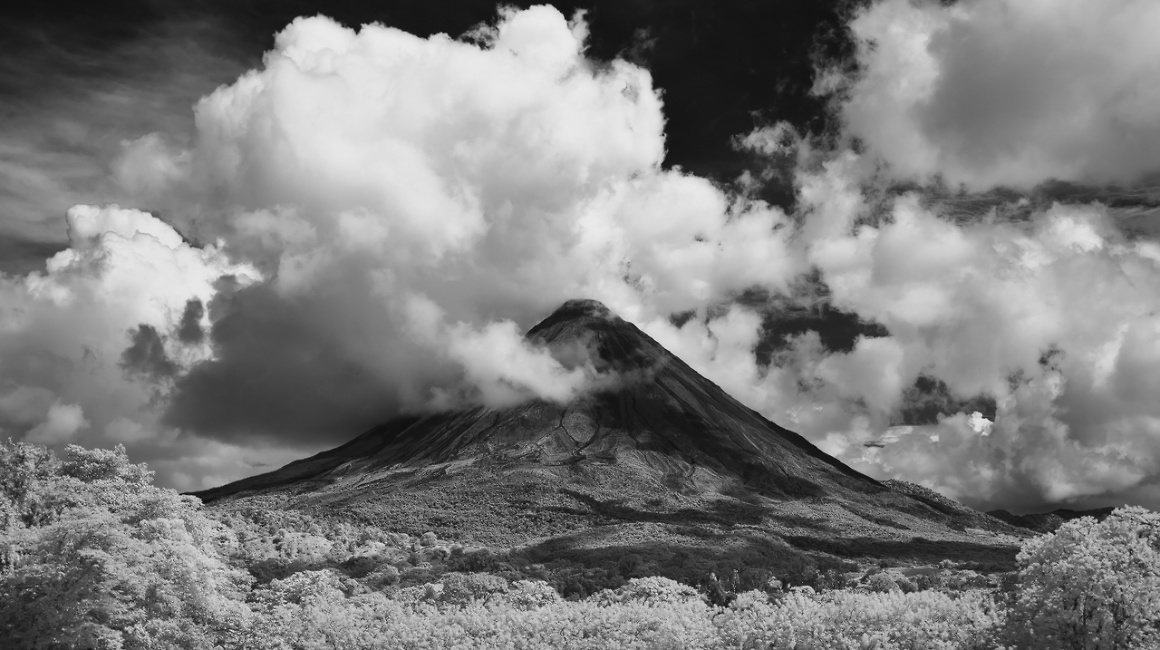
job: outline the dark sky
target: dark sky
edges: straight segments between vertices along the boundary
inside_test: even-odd
[[[831,61],[851,53],[841,17],[853,3],[845,0],[676,0],[656,3],[639,0],[591,0],[552,3],[567,16],[583,8],[590,26],[590,56],[604,61],[619,57],[647,66],[664,95],[668,143],[667,165],[678,165],[691,172],[729,182],[755,162],[732,147],[732,138],[781,119],[803,131],[821,133],[828,125],[823,102],[809,94],[818,57]],[[0,39],[5,55],[0,67],[0,108],[9,118],[55,101],[77,101],[78,88],[98,85],[165,86],[177,75],[188,77],[157,100],[191,105],[196,99],[259,63],[263,52],[271,47],[274,34],[296,17],[322,12],[352,27],[375,21],[422,36],[441,32],[454,36],[495,17],[495,3],[487,0],[442,0],[419,2],[313,2],[302,0],[193,1],[189,2],[122,0],[98,3],[8,3],[0,12]],[[2,269],[21,270],[16,258],[41,256],[34,234],[5,238]],[[771,183],[763,191],[763,198],[782,206],[792,201],[792,187]],[[100,143],[72,143],[82,150]],[[147,133],[151,124],[136,124]]]

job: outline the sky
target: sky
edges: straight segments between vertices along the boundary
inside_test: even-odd
[[[168,486],[187,491],[222,484],[333,446],[401,413],[538,399],[563,402],[607,383],[581,355],[566,360],[526,344],[521,334],[570,297],[598,298],[745,403],[868,475],[917,482],[976,507],[1025,511],[1133,503],[1160,508],[1160,154],[1160,6],[1146,0],[965,0],[955,3],[894,0],[830,3],[597,2],[533,6],[456,0],[407,9],[358,3],[123,1],[77,11],[38,2],[0,20],[0,239],[0,435],[54,446],[123,444]]]

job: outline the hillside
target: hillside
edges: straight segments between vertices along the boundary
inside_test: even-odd
[[[598,564],[611,556],[645,554],[663,566],[693,555],[714,563],[747,556],[750,562],[772,562],[805,554],[834,559],[933,561],[949,557],[1000,564],[1012,561],[1018,531],[1004,523],[961,506],[957,508],[880,483],[849,468],[803,439],[742,405],[638,329],[595,301],[570,301],[528,332],[529,342],[556,350],[585,346],[599,371],[618,378],[610,387],[563,405],[536,401],[505,409],[478,408],[397,419],[367,431],[344,445],[264,474],[197,494],[217,507],[265,507],[303,510],[321,516],[374,524],[413,535],[428,532],[468,544],[520,549],[528,558]]]
[[[1049,512],[1018,515],[1003,509],[988,511],[988,515],[1008,523],[1016,527],[1025,529],[1038,533],[1051,533],[1059,529],[1065,523],[1083,517],[1092,517],[1100,521],[1104,520],[1113,512],[1114,508],[1109,507],[1085,510],[1057,509]]]

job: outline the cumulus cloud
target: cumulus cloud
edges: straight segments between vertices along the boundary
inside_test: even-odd
[[[63,404],[58,401],[53,403],[47,411],[44,421],[37,425],[26,434],[25,439],[30,442],[48,445],[53,445],[71,440],[78,430],[90,424],[84,417],[83,410],[79,405],[71,404]]]
[[[1160,280],[1160,249],[1155,241],[1125,235],[1109,209],[1099,204],[1054,204],[1027,208],[1022,220],[1003,219],[995,209],[966,218],[917,192],[883,195],[870,190],[881,180],[871,174],[865,159],[846,152],[800,175],[803,255],[818,269],[836,307],[884,325],[890,336],[859,340],[850,353],[822,354],[815,366],[802,365],[799,375],[822,381],[813,398],[832,392],[857,404],[848,410],[842,438],[846,442],[875,443],[868,447],[846,446],[843,457],[870,473],[918,480],[975,505],[1031,508],[1132,490],[1160,472],[1160,444],[1154,435],[1160,416],[1151,399],[1159,300],[1154,290]],[[882,436],[891,411],[903,405],[904,394],[921,376],[943,382],[953,396],[965,400],[981,394],[997,400],[994,419],[972,411],[944,414],[940,422]],[[857,415],[870,417],[871,440]],[[825,440],[824,432],[806,421],[806,429]]]
[[[1119,211],[1098,203],[1054,203],[1035,196],[949,201],[942,187],[914,183],[942,178],[982,189],[994,184],[988,180],[968,180],[962,161],[939,155],[911,156],[907,138],[927,138],[907,111],[882,110],[845,123],[846,138],[872,136],[863,152],[799,148],[795,180],[799,202],[793,247],[826,289],[829,305],[882,327],[884,336],[860,337],[850,350],[827,350],[813,334],[790,336],[765,368],[730,349],[752,350],[762,341],[756,313],[729,345],[713,336],[713,327],[734,317],[689,322],[665,340],[691,363],[776,421],[801,431],[824,449],[872,475],[917,481],[977,507],[1034,510],[1065,504],[1084,507],[1127,501],[1155,504],[1153,486],[1160,471],[1159,413],[1153,409],[1156,327],[1160,307],[1154,289],[1160,283],[1159,246],[1149,234],[1127,229]],[[927,46],[902,39],[917,25],[933,34],[939,30],[923,22],[953,10],[924,4],[880,2],[858,16],[854,31],[869,29],[865,21],[880,20],[880,40],[863,51],[861,84],[879,83],[898,92],[927,88],[907,74],[906,57],[931,56]],[[866,108],[868,86],[853,85],[837,106],[847,118]],[[1146,169],[1140,165],[1114,168],[1094,180],[1130,184]],[[1010,148],[1038,147],[1033,130],[1018,138],[987,126],[979,137],[1007,138]],[[891,160],[873,138],[911,157]],[[766,142],[778,133],[752,133],[745,142]],[[1052,172],[1026,178],[1031,185],[1060,174]],[[957,11],[977,11],[977,5],[965,2]],[[907,426],[891,426],[917,415]],[[978,74],[995,72],[989,63]]]
[[[168,335],[178,324],[189,300],[209,301],[217,292],[215,284],[227,276],[242,284],[258,281],[260,274],[251,265],[234,263],[218,246],[192,247],[171,227],[150,214],[133,209],[79,205],[66,213],[69,247],[47,260],[44,270],[20,277],[0,276],[0,431],[47,445],[68,442],[101,444],[133,438],[141,428],[157,430],[153,404],[158,394],[158,382],[213,356],[209,345],[186,343]]]
[[[849,26],[858,41],[856,74],[821,73],[818,90],[832,93],[846,142],[859,141],[861,151],[803,151],[797,170],[800,228],[795,244],[827,288],[833,306],[884,326],[889,336],[859,340],[851,352],[832,352],[805,345],[779,362],[755,386],[788,372],[799,381],[796,400],[813,408],[797,410],[798,425],[822,446],[870,474],[918,481],[975,506],[1033,510],[1063,503],[1088,505],[1147,500],[1160,469],[1159,413],[1153,405],[1160,248],[1147,232],[1128,228],[1117,212],[1100,203],[1043,201],[1035,196],[948,201],[942,183],[973,192],[1001,186],[1028,189],[1051,179],[1132,187],[1157,170],[1153,152],[1160,143],[1160,119],[1143,107],[1155,103],[1160,57],[1148,30],[1160,23],[1160,13],[1153,4],[1126,0],[1096,7],[1077,2],[962,2],[953,4],[880,0],[857,12]],[[941,392],[937,421],[890,427],[909,408],[931,406],[913,387],[934,382]],[[977,412],[978,399],[994,400],[994,413]],[[782,379],[779,394],[794,393]]]
[[[354,30],[322,17],[298,19],[278,35],[262,66],[203,99],[196,108],[195,148],[172,152],[151,136],[130,147],[120,168],[197,239],[225,239],[231,251],[258,264],[270,281],[221,295],[207,308],[214,325],[207,332],[218,355],[179,379],[167,422],[218,436],[262,435],[272,431],[301,441],[343,436],[399,411],[474,400],[497,406],[530,396],[563,401],[599,381],[590,368],[568,367],[524,342],[521,332],[566,299],[585,295],[603,300],[629,318],[700,309],[753,285],[782,286],[796,271],[784,213],[730,196],[705,179],[662,169],[664,138],[662,104],[647,72],[623,61],[597,63],[584,57],[586,26],[547,6],[503,12],[495,26],[482,26],[460,41],[440,35],[424,39],[378,24]]]
[[[859,44],[857,58],[861,72],[851,80],[832,74],[822,79],[821,90],[841,89],[840,115],[850,135],[860,138],[869,151],[887,161],[898,175],[922,181],[940,177],[952,186],[980,190],[994,186],[1029,187],[1051,179],[1092,183],[1133,182],[1160,169],[1155,153],[1160,146],[1160,45],[1153,35],[1160,29],[1160,6],[1148,0],[1115,0],[1107,2],[1020,0],[972,0],[950,3],[885,0],[868,5],[849,25]]]
[[[726,194],[712,182],[662,167],[665,149],[663,105],[647,71],[623,61],[598,62],[585,58],[586,25],[546,6],[502,12],[494,25],[477,28],[463,38],[420,38],[380,24],[351,29],[325,17],[300,18],[280,32],[262,64],[199,101],[190,146],[168,133],[148,134],[131,143],[112,166],[121,189],[164,214],[169,225],[143,212],[81,206],[70,212],[71,247],[49,263],[49,273],[6,279],[13,293],[42,301],[46,320],[78,322],[91,312],[111,322],[89,333],[40,331],[46,350],[54,340],[99,342],[102,372],[117,379],[90,393],[119,389],[126,394],[99,407],[69,392],[66,400],[82,405],[91,425],[79,434],[147,444],[179,444],[187,455],[244,447],[310,450],[339,441],[400,412],[472,403],[503,405],[533,397],[561,401],[606,381],[577,353],[566,359],[525,343],[521,333],[569,297],[594,297],[632,319],[663,319],[676,312],[704,309],[754,285],[781,287],[798,271],[787,216],[777,209]],[[72,296],[85,283],[116,284],[80,308]],[[173,256],[192,260],[179,280],[166,275]],[[197,481],[197,471],[176,471],[162,480]],[[26,375],[20,381],[50,387],[49,403],[62,389]]]
[[[762,336],[762,314],[739,305],[677,325],[667,321],[647,322],[644,329],[733,394],[781,424],[802,432],[826,451],[875,476],[917,481],[976,507],[1039,510],[1064,504],[1087,507],[1125,500],[1155,504],[1147,490],[1160,472],[1160,415],[1153,403],[1160,266],[1157,243],[1125,237],[1105,207],[1097,205],[1051,205],[1033,212],[1028,221],[1012,222],[983,215],[971,222],[955,221],[910,193],[888,200],[883,215],[857,183],[862,167],[842,157],[803,177],[802,253],[815,263],[836,307],[882,324],[888,336],[858,339],[849,352],[826,350],[814,332],[790,337],[765,368],[752,355]],[[892,427],[915,385],[935,383],[947,393],[936,421]],[[980,395],[994,401],[994,412],[945,409],[976,404]],[[808,195],[809,187],[847,187],[851,197],[838,192]],[[808,178],[809,174],[845,176],[826,179]]]

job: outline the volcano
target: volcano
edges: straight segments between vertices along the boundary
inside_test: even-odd
[[[484,544],[541,549],[545,557],[603,548],[668,547],[714,549],[756,545],[769,554],[784,548],[849,557],[938,554],[949,548],[1012,556],[1011,526],[917,487],[893,481],[886,485],[854,470],[737,401],[636,327],[594,300],[572,300],[527,332],[528,343],[555,351],[582,348],[601,377],[613,379],[564,405],[536,400],[506,408],[479,407],[396,419],[371,429],[343,445],[270,472],[195,494],[215,506],[243,502],[281,508],[301,509],[416,534],[432,531],[443,537]]]

